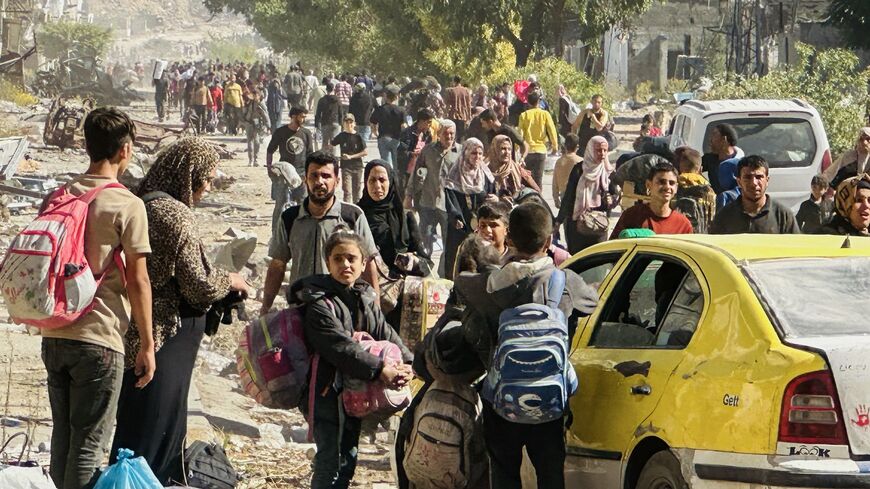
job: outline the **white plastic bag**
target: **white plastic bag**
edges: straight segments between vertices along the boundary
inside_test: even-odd
[[[0,465],[0,486],[4,489],[56,489],[56,487],[49,477],[44,473],[42,467],[24,467]]]

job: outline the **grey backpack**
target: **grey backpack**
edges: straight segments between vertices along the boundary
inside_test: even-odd
[[[477,394],[472,387],[465,383],[439,379],[434,381],[415,412],[413,429],[407,441],[403,465],[407,478],[415,489],[434,489],[451,488],[460,489],[474,486],[487,470],[487,457],[482,430],[481,403]]]

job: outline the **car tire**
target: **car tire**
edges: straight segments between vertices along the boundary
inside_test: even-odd
[[[668,450],[664,450],[654,454],[647,462],[644,466],[640,474],[636,485],[636,489],[688,489],[688,486],[683,477],[678,459]]]

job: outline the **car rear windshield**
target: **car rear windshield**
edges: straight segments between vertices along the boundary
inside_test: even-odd
[[[867,318],[869,310],[867,306],[870,301],[870,257],[850,257],[843,258],[785,259],[751,262],[743,266],[744,272],[753,284],[759,298],[787,337],[854,335],[870,335],[870,323]]]
[[[808,120],[797,118],[746,117],[714,121],[708,125],[704,140],[705,152],[710,152],[710,134],[717,124],[726,123],[734,126],[738,136],[737,146],[743,150],[746,155],[760,155],[766,159],[771,168],[805,167],[811,165],[815,158],[817,147],[812,126]]]

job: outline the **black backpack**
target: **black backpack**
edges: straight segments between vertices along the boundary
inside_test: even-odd
[[[241,480],[228,458],[223,448],[218,445],[201,441],[194,441],[185,451],[184,455],[186,482],[189,487],[204,489],[234,489]]]
[[[678,189],[676,197],[672,205],[673,208],[681,212],[691,223],[695,234],[708,234],[715,212],[715,194],[709,185],[697,185],[689,187],[682,187]]]

